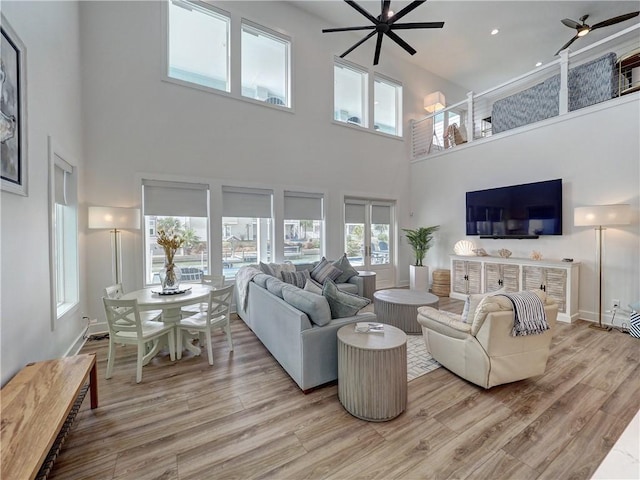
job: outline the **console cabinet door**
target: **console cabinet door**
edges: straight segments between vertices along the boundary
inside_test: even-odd
[[[525,290],[541,289],[545,291],[549,297],[553,299],[558,305],[558,313],[566,313],[567,305],[567,269],[547,267],[523,266],[523,284]]]
[[[507,292],[518,292],[520,289],[520,282],[519,278],[520,274],[520,265],[508,264],[485,263],[484,268],[485,292],[490,292],[498,290],[504,287]]]
[[[482,264],[479,262],[456,260],[452,260],[452,273],[453,277],[451,282],[453,292],[463,294],[473,294],[481,292],[481,280]]]

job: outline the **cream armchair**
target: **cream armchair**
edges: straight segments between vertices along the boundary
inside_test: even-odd
[[[510,300],[503,296],[487,296],[481,300],[474,312],[469,312],[468,323],[464,323],[460,315],[440,311],[430,307],[419,307],[418,312],[418,321],[422,326],[422,330],[427,349],[436,361],[452,372],[465,379],[482,387],[486,388],[543,374],[545,370],[557,315],[557,305],[541,291],[536,291],[543,303],[550,329],[543,334],[513,337],[511,333],[514,322],[514,311]]]

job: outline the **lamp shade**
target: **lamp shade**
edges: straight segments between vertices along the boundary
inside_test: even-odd
[[[111,207],[104,207],[90,206],[88,209],[88,228],[93,229],[127,229],[134,230],[140,228],[140,210],[133,208]]]
[[[444,94],[439,91],[431,93],[424,97],[424,108],[427,112],[432,113],[444,109],[446,106],[446,102]]]
[[[631,209],[629,204],[616,204],[614,205],[605,205],[578,207],[574,208],[574,226],[598,226],[621,225],[630,224],[631,214]]]

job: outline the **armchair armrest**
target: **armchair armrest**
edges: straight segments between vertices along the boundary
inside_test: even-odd
[[[471,332],[471,326],[461,321],[461,316],[453,313],[437,310],[432,307],[425,306],[418,308],[417,320],[422,326],[454,338],[463,339],[467,338]]]
[[[364,279],[358,275],[354,275],[356,276],[353,276],[347,280],[348,283],[355,284],[358,288],[358,294],[359,296],[363,296],[364,292]]]

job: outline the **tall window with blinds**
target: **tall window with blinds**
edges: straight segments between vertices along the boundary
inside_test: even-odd
[[[273,191],[268,189],[250,188],[230,186],[222,186],[222,193],[222,250],[223,272],[225,277],[233,278],[240,267],[261,262],[269,263],[272,259],[273,217]]]
[[[142,183],[143,212],[145,224],[145,249],[144,276],[146,285],[160,284],[159,273],[164,264],[164,249],[156,243],[158,229],[172,230],[184,238],[184,244],[176,253],[174,261],[182,270],[182,282],[199,282],[203,275],[209,273],[209,184],[164,181],[144,179]]]
[[[78,242],[77,170],[60,156],[50,147],[52,159],[50,179],[51,193],[50,202],[51,206],[50,227],[51,282],[52,310],[54,317],[58,319],[79,303]]]
[[[324,248],[324,218],[323,195],[319,193],[312,193],[284,191],[284,248],[283,255],[286,260],[294,263],[312,263],[321,259]]]
[[[352,265],[366,267],[388,265],[391,260],[390,252],[391,248],[391,239],[390,234],[392,222],[392,214],[393,204],[389,202],[379,201],[367,199],[347,198],[344,205],[345,224],[344,231],[345,250]]]

